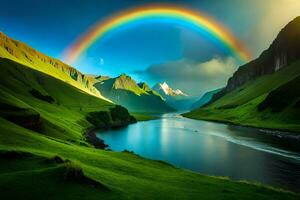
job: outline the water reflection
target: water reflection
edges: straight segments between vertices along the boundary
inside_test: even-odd
[[[176,166],[207,174],[222,176],[228,176],[236,180],[244,179],[257,181],[300,191],[300,151],[294,148],[289,149],[289,145],[287,145],[283,142],[274,141],[269,135],[263,134],[257,129],[246,128],[231,126],[223,124],[187,119],[177,115],[164,115],[162,119],[144,122],[140,122],[118,130],[112,130],[102,133],[98,133],[98,137],[103,138],[112,150],[121,151],[125,149],[133,151],[142,156],[153,159],[163,160],[173,164]]]

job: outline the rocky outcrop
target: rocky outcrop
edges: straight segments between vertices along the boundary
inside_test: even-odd
[[[239,87],[247,82],[263,75],[270,74],[275,72],[296,61],[300,59],[300,17],[297,17],[289,23],[281,30],[276,38],[267,50],[266,50],[256,59],[238,68],[238,69],[228,81],[226,87],[218,93],[214,95],[213,99],[210,103],[218,99],[227,93]]]
[[[108,111],[91,112],[86,118],[90,123],[94,125],[94,128],[91,129],[87,131],[86,136],[88,142],[92,144],[95,148],[106,149],[104,148],[108,147],[104,142],[103,140],[99,139],[96,135],[96,134],[95,130],[100,129],[106,129],[122,127],[137,122],[135,118],[129,114],[128,110],[125,108],[121,106],[118,105],[113,108],[112,108]]]

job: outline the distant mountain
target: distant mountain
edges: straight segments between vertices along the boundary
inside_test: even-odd
[[[173,89],[165,82],[162,83],[158,83],[155,85],[154,85],[152,89],[162,96],[164,98],[168,105],[178,110],[188,110],[193,102],[195,101],[195,97],[191,97],[182,91],[178,89]]]
[[[218,93],[218,92],[222,90],[220,89],[214,89],[216,90],[209,91],[203,94],[200,99],[199,99],[191,105],[191,109],[195,109],[200,107],[204,105],[209,102],[212,98],[214,94]]]
[[[0,32],[0,57],[9,59],[24,65],[38,71],[42,72],[65,82],[89,94],[91,94],[100,98],[103,98],[101,94],[93,86],[95,82],[94,77],[87,75],[83,74],[74,68],[56,59],[50,57],[42,53],[23,43],[13,39]]]
[[[157,83],[154,87],[153,85],[153,90],[157,91],[160,94],[164,97],[172,96],[176,96],[181,97],[179,96],[187,97],[188,95],[184,93],[180,90],[178,89],[174,90],[170,87],[169,86],[166,82],[162,82],[164,83]]]
[[[167,112],[175,110],[167,105],[160,95],[154,91],[145,83],[141,83],[137,84],[135,80],[133,80],[129,75],[123,74],[115,78],[108,78],[102,79],[94,85],[105,97],[111,100],[116,103],[124,106],[131,111],[136,112],[156,112],[160,113]]]
[[[300,17],[297,17],[283,28],[268,49],[263,52],[258,58],[240,67],[228,81],[226,87],[214,95],[211,101],[206,105],[189,113],[184,115],[192,118],[201,119],[223,121],[239,124],[259,127],[295,131],[300,132],[300,94],[299,90],[300,84]]]

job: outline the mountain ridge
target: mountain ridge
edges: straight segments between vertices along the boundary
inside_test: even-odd
[[[208,103],[213,97],[213,95],[217,93],[223,89],[221,88],[219,89],[217,89],[205,92],[197,101],[192,104],[190,108],[193,109],[199,108],[200,107]]]
[[[36,50],[28,45],[24,43],[11,38],[0,31],[0,57],[10,59],[22,64],[26,66],[50,75],[54,77],[70,84],[85,92],[103,99],[104,98],[93,86],[95,80],[93,77],[86,75],[82,73],[76,69],[68,65],[57,59],[48,56]],[[104,99],[108,101],[108,99]]]
[[[121,74],[120,76],[113,78],[106,79],[96,83],[94,85],[105,97],[110,99],[114,102],[118,104],[123,105],[131,111],[136,112],[167,112],[175,110],[167,105],[164,100],[157,92],[152,90],[145,82],[140,83],[136,83],[136,81],[129,76],[125,74]]]

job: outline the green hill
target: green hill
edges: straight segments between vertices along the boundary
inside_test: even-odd
[[[8,37],[4,33],[0,32],[0,57],[9,59],[25,65],[33,69],[37,70],[54,77],[80,89],[81,90],[98,97],[103,98],[99,92],[93,86],[94,82],[94,78],[83,74],[74,68],[56,59],[50,57],[44,54],[37,51],[24,43],[20,42]]]
[[[53,77],[10,60],[1,58],[0,63],[1,70],[0,77],[0,105],[1,109],[0,113],[2,117],[21,125],[33,126],[34,129],[40,129],[40,132],[63,139],[73,140],[75,141],[83,139],[82,131],[86,131],[78,124],[82,123],[86,125],[85,129],[92,125],[85,120],[86,115],[91,112],[102,111],[107,111],[115,106],[111,103],[94,96],[88,94],[68,84]]]
[[[280,32],[277,37],[268,49],[262,53],[260,57],[240,67],[228,81],[227,86],[219,92],[213,96],[212,100],[205,106],[183,115],[192,118],[228,122],[243,125],[300,132],[300,111],[299,106],[300,95],[298,90],[300,70],[300,17],[297,17],[285,27]]]
[[[137,84],[131,77],[126,75],[127,74],[123,74],[115,78],[105,79],[101,81],[96,83],[94,86],[107,98],[118,104],[119,104],[127,108],[133,112],[140,112],[161,113],[174,111],[174,109],[167,105],[160,95],[156,92],[150,89],[150,87],[145,83]]]

